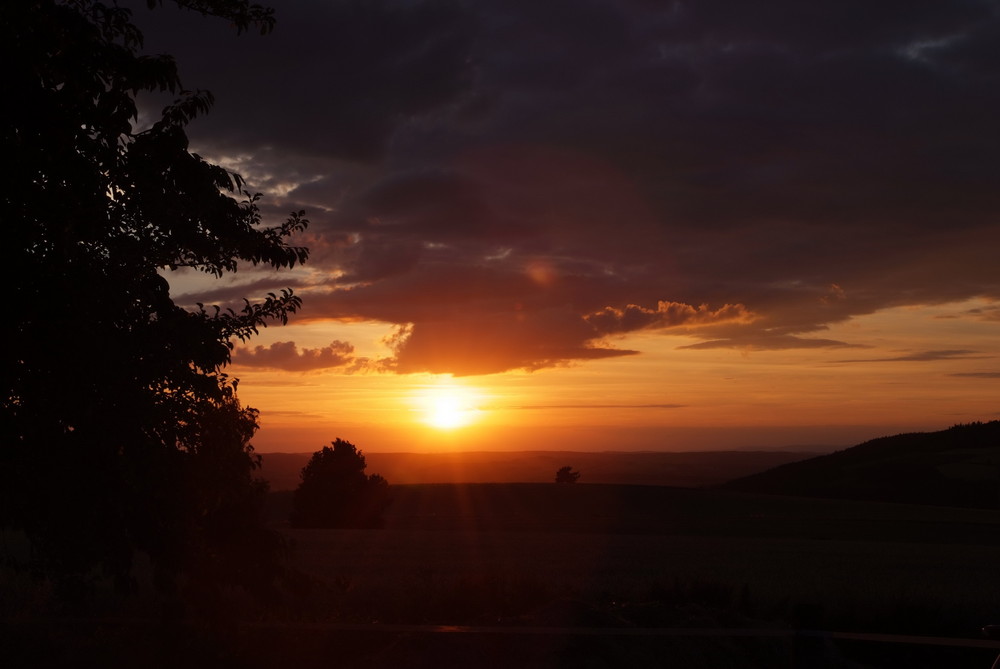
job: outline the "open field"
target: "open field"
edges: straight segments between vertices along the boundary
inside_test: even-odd
[[[785,604],[815,611],[815,620],[791,621],[884,631],[961,634],[972,633],[1000,612],[1000,514],[996,511],[760,496],[680,489],[634,486],[483,485],[398,486],[383,530],[284,530],[295,541],[297,566],[343,590],[346,615],[406,622],[477,623],[533,614],[530,607],[566,597],[587,602],[647,602],[673,589],[711,584],[781,617],[789,614],[774,608]],[[490,587],[495,601],[480,601],[452,612],[439,600]],[[534,601],[517,602],[517,591],[531,594]]]
[[[336,621],[473,625],[583,627],[814,629],[977,638],[981,625],[1000,619],[1000,512],[835,500],[785,498],[665,487],[534,484],[396,486],[383,530],[283,530],[295,541],[296,566],[330,586],[328,608],[311,614]],[[907,666],[990,666],[989,651],[966,651],[965,659],[940,654],[958,651],[895,648],[887,664],[878,664],[878,654],[888,651],[870,646],[852,649],[877,666],[891,666],[908,652]],[[775,666],[763,663],[731,666]]]
[[[477,530],[528,531],[547,533],[576,533],[643,534],[901,541],[918,543],[1000,545],[1000,511],[843,500],[788,497],[658,486],[523,484],[433,484],[392,486],[392,502],[385,515],[385,530],[448,530],[469,532]],[[291,492],[271,494],[270,519],[278,528],[286,521],[291,499]]]
[[[105,659],[93,638],[144,652],[160,647],[152,666],[170,666],[190,656],[211,657],[216,666],[259,668],[275,666],[384,668],[433,667],[935,667],[988,669],[995,654],[991,649],[879,643],[793,634],[796,629],[979,639],[979,627],[1000,619],[1000,512],[896,504],[789,498],[652,486],[524,484],[396,485],[383,530],[292,530],[282,523],[291,496],[287,493],[271,496],[272,522],[294,543],[293,564],[302,574],[280,605],[264,610],[235,595],[227,605],[243,622],[211,633],[179,627],[166,629],[142,627],[138,613],[126,626],[69,626],[58,634],[76,654],[82,647]],[[28,655],[52,635],[26,625],[8,628],[7,645]]]

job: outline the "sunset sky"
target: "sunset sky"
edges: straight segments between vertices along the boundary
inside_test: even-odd
[[[136,2],[136,19],[146,34],[146,52],[175,54],[186,86],[214,92],[215,109],[189,126],[192,150],[241,174],[264,195],[262,209],[272,224],[303,208],[312,224],[298,242],[312,249],[306,267],[282,275],[243,270],[218,282],[179,273],[168,275],[176,301],[224,304],[291,286],[305,305],[287,327],[271,327],[237,350],[228,372],[240,379],[240,400],[262,411],[258,451],[312,451],[340,436],[368,452],[441,449],[662,450],[805,446],[845,447],[886,433],[943,428],[1000,414],[1000,2],[962,0],[664,1],[299,1],[276,2],[278,25],[272,35],[234,35],[224,22]],[[146,98],[145,109],[157,111],[163,101]]]

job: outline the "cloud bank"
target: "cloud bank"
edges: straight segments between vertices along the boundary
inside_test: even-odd
[[[392,357],[383,369],[481,374],[636,354],[614,340],[638,330],[690,336],[689,350],[726,347],[776,350],[857,346],[854,342],[812,337],[831,324],[892,307],[983,298],[999,301],[1000,195],[1000,6],[994,1],[913,2],[692,0],[660,3],[613,1],[373,2],[301,2],[279,7],[277,32],[266,38],[226,38],[224,26],[157,9],[146,26],[148,48],[176,53],[188,86],[213,89],[219,106],[190,130],[198,151],[241,170],[268,195],[269,216],[304,207],[310,216],[311,273],[293,280],[307,302],[301,319],[373,320],[397,325]],[[307,368],[350,358],[347,348],[298,353],[290,345],[240,354],[241,363]],[[996,320],[997,308],[968,316]]]

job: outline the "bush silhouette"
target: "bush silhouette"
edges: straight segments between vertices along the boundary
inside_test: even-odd
[[[557,483],[575,483],[580,477],[580,472],[575,471],[574,472],[570,466],[564,466],[559,469],[556,474],[555,481]]]
[[[366,461],[364,455],[351,443],[338,438],[332,443],[332,447],[325,447],[314,453],[301,474],[302,480],[294,494],[290,521],[293,527],[306,528],[368,528],[381,526],[382,515],[389,502],[388,482],[378,474],[365,475]]]

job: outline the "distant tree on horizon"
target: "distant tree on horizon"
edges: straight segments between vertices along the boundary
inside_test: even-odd
[[[365,475],[366,460],[362,452],[350,442],[337,438],[331,445],[315,452],[301,472],[301,482],[294,493],[290,522],[293,527],[304,528],[338,528],[343,527],[372,528],[381,526],[383,514],[389,502],[388,482],[378,474]]]
[[[573,471],[571,466],[562,466],[557,472],[555,478],[555,483],[576,483],[581,475],[579,471]]]

